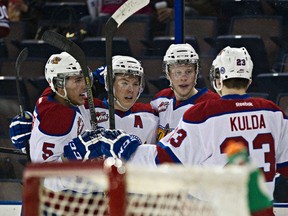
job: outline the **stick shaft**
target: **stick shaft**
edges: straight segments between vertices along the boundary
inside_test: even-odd
[[[110,18],[106,24],[105,26],[106,46],[106,55],[107,73],[108,93],[109,114],[109,128],[111,129],[115,129],[115,112],[114,103],[113,84],[113,78],[112,59],[112,44],[114,35],[117,28],[117,22],[112,18]]]
[[[0,147],[0,153],[4,153],[13,154],[26,156],[28,155],[24,153],[19,149],[14,149],[10,148]]]
[[[28,49],[26,48],[24,48],[20,53],[17,58],[16,61],[15,65],[16,77],[16,86],[18,99],[20,114],[23,118],[24,115],[22,99],[22,96],[20,88],[20,83],[19,81],[20,77],[20,73],[21,67],[24,61],[27,59],[28,55]]]
[[[20,72],[23,62],[27,59],[28,55],[28,48],[24,48],[20,53],[17,58],[16,61],[15,65],[16,77],[16,85],[18,100],[19,104],[19,108],[21,117],[24,117],[24,113],[22,100],[22,96],[20,88],[20,81],[19,83],[20,76]],[[25,147],[27,154],[25,154],[29,162],[31,161],[30,152],[30,146],[28,141],[25,142]],[[21,149],[20,151],[19,149],[20,153],[22,153]],[[14,150],[13,149],[10,149],[10,150]],[[14,149],[15,150],[17,150],[18,149]],[[8,151],[7,148],[6,150]]]

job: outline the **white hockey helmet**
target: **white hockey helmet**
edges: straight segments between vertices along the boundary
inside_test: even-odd
[[[222,81],[233,78],[242,78],[250,80],[252,80],[252,77],[253,63],[250,56],[248,52],[245,47],[237,48],[231,48],[230,46],[226,46],[217,56],[216,59],[212,62],[212,66],[210,72],[210,81],[214,87],[214,83],[215,79],[219,79]]]
[[[195,50],[190,44],[186,43],[184,44],[171,44],[167,50],[163,60],[163,65],[164,73],[165,71],[167,77],[169,77],[169,65],[176,64],[195,64],[196,66],[196,72],[198,76],[199,70],[199,57]]]
[[[59,54],[55,54],[51,55],[47,62],[45,66],[45,77],[50,86],[52,90],[52,91],[56,92],[56,87],[66,88],[65,87],[65,78],[70,76],[74,76],[81,75],[82,71],[80,65],[76,60],[76,59],[66,52],[63,52]]]
[[[118,74],[130,75],[139,76],[140,78],[140,90],[138,94],[138,98],[142,92],[143,92],[145,84],[144,79],[144,72],[142,67],[139,61],[132,57],[128,56],[125,56],[117,55],[112,57],[112,71],[113,69],[112,76],[114,82],[115,78],[115,75]],[[108,91],[107,67],[104,72],[104,76],[105,86],[106,91]]]

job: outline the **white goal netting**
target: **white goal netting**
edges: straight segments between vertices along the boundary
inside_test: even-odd
[[[231,167],[223,168],[215,167],[211,168],[197,167],[185,167],[178,165],[163,165],[157,168],[153,168],[137,167],[129,165],[123,165],[118,161],[115,167],[109,167],[115,160],[109,159],[104,162],[94,162],[84,163],[72,162],[60,164],[32,164],[28,166],[24,173],[24,198],[23,202],[25,215],[65,216],[68,215],[83,216],[87,215],[136,216],[191,216],[209,216],[244,216],[249,215],[247,197],[247,184],[249,172],[245,167]],[[50,186],[52,182],[56,182],[65,188],[60,191],[51,190]]]

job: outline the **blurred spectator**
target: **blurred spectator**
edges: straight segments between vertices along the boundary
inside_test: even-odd
[[[37,31],[38,25],[39,20],[41,20],[43,12],[43,7],[46,2],[49,2],[49,0],[6,0],[9,1],[9,7],[8,11],[10,21],[17,22],[21,21],[25,22],[26,25],[24,34],[26,39],[34,39]],[[10,16],[11,13],[12,19]]]
[[[156,36],[163,36],[165,35],[166,25],[170,20],[174,20],[174,0],[152,0],[152,4],[154,7],[155,12],[155,16],[153,21],[153,25],[151,26],[153,34],[155,34],[151,37]],[[185,4],[184,8],[185,16],[217,16],[218,14],[219,4],[220,0],[185,0]]]
[[[98,33],[96,31],[98,23],[97,22],[97,17],[102,16],[112,15],[121,5],[127,1],[128,0],[87,0],[87,5],[90,15],[88,16],[83,17],[81,20],[86,26],[88,34],[88,36],[94,36]],[[153,9],[151,5],[151,3],[149,3],[149,4],[135,13],[136,14],[151,14],[153,13]]]
[[[10,21],[16,22],[21,20],[21,14],[28,11],[28,5],[24,2],[26,1],[20,0],[9,0],[8,7],[8,13]]]
[[[0,38],[4,38],[5,37],[9,34],[10,30],[9,20],[8,15],[7,6],[8,0],[0,0]]]

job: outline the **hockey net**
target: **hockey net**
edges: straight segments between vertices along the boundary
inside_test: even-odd
[[[35,216],[39,215],[54,216],[74,215],[81,216],[89,215],[134,216],[175,216],[179,215],[184,216],[192,215],[211,216],[240,216],[250,215],[248,210],[247,193],[248,170],[243,167],[212,168],[194,167],[185,167],[178,165],[162,165],[157,168],[148,168],[125,165],[120,162],[110,158],[102,162],[72,162],[52,164],[31,164],[27,166],[24,172],[24,183],[23,202],[24,216],[31,215]],[[50,181],[58,182],[64,189],[60,191],[51,188]]]

